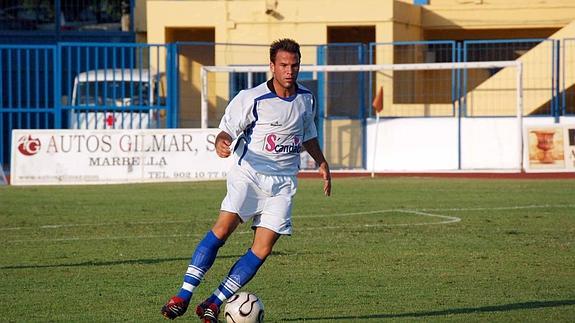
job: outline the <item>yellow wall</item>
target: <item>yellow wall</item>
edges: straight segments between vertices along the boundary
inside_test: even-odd
[[[427,29],[496,29],[529,28],[561,28],[575,19],[575,1],[568,0],[453,0],[430,0],[430,5],[423,6],[422,17],[422,25]]]
[[[230,42],[238,40],[254,43],[268,43],[279,36],[286,36],[296,38],[302,43],[325,43],[325,25],[356,25],[369,24],[378,26],[377,42],[399,40],[407,36],[416,41],[421,30],[451,30],[456,29],[463,33],[467,30],[488,29],[562,28],[575,18],[575,1],[569,0],[429,0],[430,4],[423,6],[414,6],[412,0],[367,0],[355,1],[333,0],[193,0],[183,1],[135,0],[136,30],[155,33],[149,41],[161,41],[157,31],[165,26],[213,26],[221,28],[217,42]],[[394,23],[394,33],[390,34],[388,28],[389,23]],[[273,9],[272,14],[265,14],[266,9]]]
[[[326,43],[326,27],[342,25],[376,25],[377,29],[387,29],[377,33],[389,35],[393,21],[393,1],[364,0],[360,2],[319,0],[310,1],[300,0],[278,0],[276,8],[273,1],[255,0],[244,0],[240,1],[148,1],[147,16],[148,42],[153,43],[164,43],[163,29],[167,26],[176,27],[202,27],[211,26],[216,27],[216,42],[227,43],[239,43],[268,44],[279,37],[290,37],[296,39],[302,44],[321,44]],[[393,37],[387,36],[376,39],[378,41],[391,41]],[[274,10],[266,15],[266,7]]]

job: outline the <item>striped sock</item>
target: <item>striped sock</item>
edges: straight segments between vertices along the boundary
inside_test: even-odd
[[[208,299],[208,302],[214,303],[220,307],[226,299],[230,297],[249,282],[254,276],[264,261],[259,258],[249,249],[232,267],[228,275],[214,292]]]
[[[226,242],[216,237],[212,231],[209,231],[204,238],[198,245],[192,257],[184,278],[183,284],[177,296],[189,302],[192,296],[193,291],[200,283],[205,274],[214,263],[218,250]]]

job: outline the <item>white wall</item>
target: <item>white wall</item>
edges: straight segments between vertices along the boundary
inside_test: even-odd
[[[375,171],[412,171],[435,170],[452,170],[458,168],[458,145],[457,118],[399,118],[395,119],[381,119],[377,139],[377,148],[375,158]],[[367,121],[367,169],[372,170],[374,159],[374,143],[376,124],[374,118]]]
[[[520,170],[523,155],[522,140],[523,132],[517,119],[513,117],[505,118],[461,118],[461,136],[459,137],[459,125],[458,118],[406,118],[380,119],[377,140],[377,148],[374,152],[376,132],[376,119],[368,119],[367,124],[367,145],[366,149],[367,163],[367,169],[380,172],[391,171],[444,171],[459,170],[459,158],[461,158],[461,170],[488,170],[492,171],[503,170]],[[523,119],[523,126],[548,125],[555,125],[553,117],[531,117]],[[560,119],[560,124],[575,124],[575,116]],[[459,140],[461,140],[461,154],[459,148]]]
[[[521,170],[522,148],[522,130],[520,122],[517,118],[508,117],[500,118],[463,118],[461,124],[461,169],[470,170],[498,169],[501,170]]]

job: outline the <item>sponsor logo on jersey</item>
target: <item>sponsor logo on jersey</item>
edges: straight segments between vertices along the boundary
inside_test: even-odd
[[[265,138],[264,150],[271,153],[282,154],[297,154],[301,153],[302,149],[302,145],[301,138],[296,135],[285,135],[270,133]]]

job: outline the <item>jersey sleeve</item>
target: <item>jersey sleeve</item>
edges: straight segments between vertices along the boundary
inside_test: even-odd
[[[315,106],[315,99],[312,95],[311,100],[311,106],[310,113],[306,113],[304,116],[304,137],[303,142],[310,140],[317,137],[317,131],[314,120],[316,111]]]
[[[232,138],[234,140],[241,134],[250,122],[249,118],[249,114],[250,106],[244,102],[246,100],[244,91],[240,91],[229,103],[225,110],[224,115],[221,120],[218,128],[223,131],[229,134]]]

